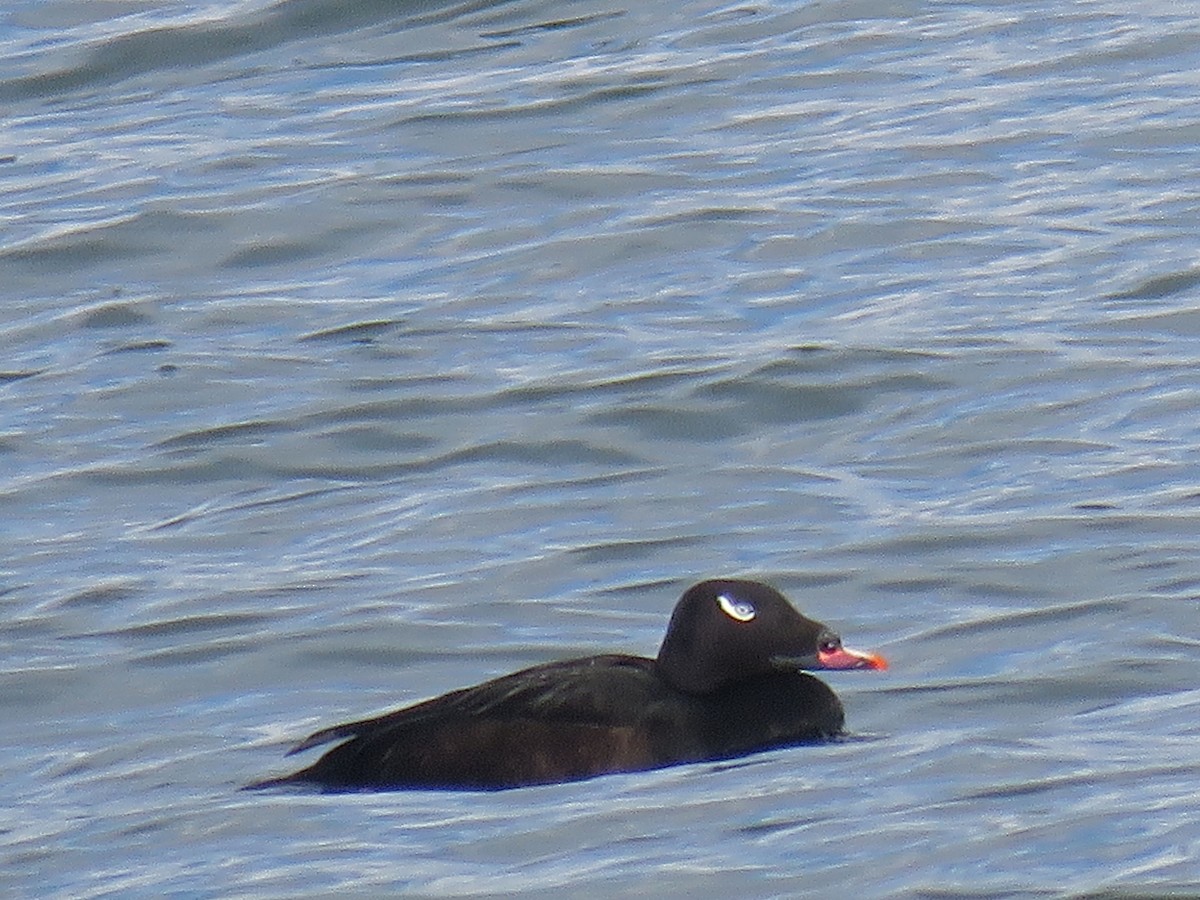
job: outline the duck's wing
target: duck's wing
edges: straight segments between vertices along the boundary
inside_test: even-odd
[[[438,723],[522,720],[534,720],[548,724],[575,724],[591,726],[622,726],[630,724],[665,689],[654,672],[652,660],[634,656],[606,655],[539,665],[379,716],[337,725],[313,733],[290,750],[288,756],[334,741]]]

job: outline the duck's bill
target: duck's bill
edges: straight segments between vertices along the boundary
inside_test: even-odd
[[[815,655],[802,657],[780,656],[774,657],[772,661],[777,668],[789,670],[855,670],[860,669],[883,670],[889,666],[881,655],[838,646],[835,650],[818,650]]]
[[[886,660],[880,655],[868,652],[855,650],[844,647],[840,647],[835,650],[829,651],[818,651],[817,658],[820,668],[839,670],[864,669],[883,670],[889,668]]]

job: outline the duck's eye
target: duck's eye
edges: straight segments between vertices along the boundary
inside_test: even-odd
[[[738,622],[747,622],[755,618],[756,611],[753,605],[747,601],[734,599],[724,594],[719,594],[716,599],[721,610],[728,616]]]
[[[839,637],[835,636],[826,636],[821,639],[819,643],[819,651],[822,653],[834,653],[840,650],[842,645]]]

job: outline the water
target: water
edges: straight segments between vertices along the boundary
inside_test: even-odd
[[[1200,892],[1196,656],[1200,266],[1195,238],[1200,27],[1175,4],[673,3],[408,2],[11,2],[0,18],[0,299],[0,511],[2,515],[0,890],[9,896],[622,895],[1101,896]],[[677,594],[691,581],[720,573],[768,578],[857,646],[885,651],[891,671],[828,676],[846,704],[850,739],[750,758],[494,794],[416,792],[357,796],[237,793],[240,784],[287,769],[281,753],[307,732],[550,659],[603,651],[654,652]]]

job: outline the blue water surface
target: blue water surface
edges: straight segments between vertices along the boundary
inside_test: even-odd
[[[0,12],[0,639],[0,749],[0,894],[43,898],[385,895],[1020,897],[1200,895],[1199,695],[1200,195],[1200,21],[1181,4],[844,2],[307,0],[189,3],[16,0]],[[887,654],[890,671],[828,675],[848,709],[847,738],[748,758],[498,793],[414,792],[350,795],[237,791],[246,782],[286,770],[285,749],[308,733],[547,660],[611,650],[653,655],[676,597],[690,582],[717,574],[765,578],[855,645]]]

